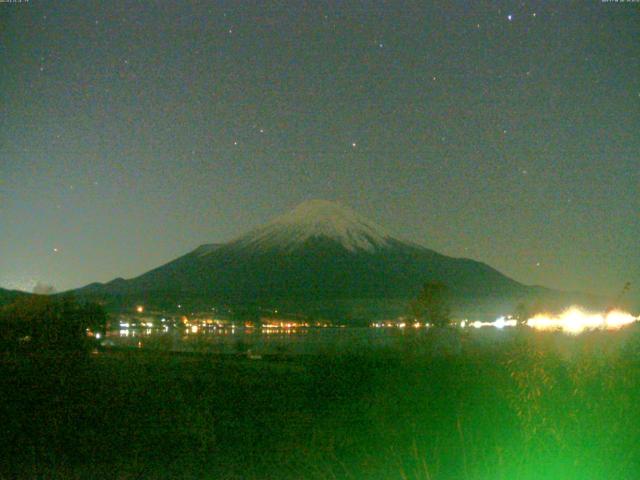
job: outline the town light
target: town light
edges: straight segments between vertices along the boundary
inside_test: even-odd
[[[528,326],[537,330],[550,331],[557,330],[572,334],[578,334],[588,330],[615,330],[639,320],[627,312],[615,310],[604,313],[594,313],[586,312],[577,307],[572,307],[559,315],[539,314],[535,316],[527,321]]]

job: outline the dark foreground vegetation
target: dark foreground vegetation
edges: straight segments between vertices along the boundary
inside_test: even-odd
[[[25,354],[55,354],[59,356],[76,355],[89,350],[95,346],[96,335],[104,334],[107,318],[105,310],[99,305],[94,303],[78,301],[72,296],[54,297],[42,295],[30,295],[17,298],[14,302],[0,306],[0,352],[9,352]]]
[[[640,468],[640,337],[633,331],[589,334],[573,339],[572,353],[563,353],[554,335],[523,332],[522,337],[496,346],[475,346],[462,337],[462,353],[430,355],[436,334],[420,338],[418,346],[408,337],[403,348],[378,353],[304,357],[284,362],[190,354],[173,354],[136,350],[87,354],[31,353],[4,353],[0,363],[0,478],[105,479],[178,478],[249,479],[637,479]],[[611,339],[619,344],[618,349],[604,349]]]

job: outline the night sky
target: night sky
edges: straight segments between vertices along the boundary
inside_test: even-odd
[[[189,251],[200,244],[226,241],[310,198],[336,199],[401,237],[447,254],[478,259],[525,283],[614,295],[626,281],[640,282],[640,3],[572,2],[345,2],[341,1],[195,2],[84,1],[32,2],[0,4],[0,285],[31,291],[36,283],[53,285],[58,291],[120,276],[133,277]]]

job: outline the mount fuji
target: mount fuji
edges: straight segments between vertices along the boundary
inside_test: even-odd
[[[203,245],[181,257],[132,279],[117,279],[105,284],[94,283],[74,292],[79,295],[104,301],[113,308],[130,308],[139,301],[156,308],[173,309],[179,304],[198,309],[216,305],[233,306],[237,309],[281,308],[287,312],[329,317],[386,316],[406,309],[407,301],[415,296],[426,281],[444,282],[461,305],[520,299],[542,289],[538,287],[528,287],[502,274],[484,263],[468,259],[445,256],[423,246],[397,239],[381,227],[337,203],[321,200],[313,200],[301,204],[292,210],[228,243]]]

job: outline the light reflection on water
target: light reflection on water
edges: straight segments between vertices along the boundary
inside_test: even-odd
[[[176,351],[198,351],[216,353],[241,353],[249,350],[266,354],[304,354],[357,349],[362,348],[371,349],[388,347],[406,334],[401,329],[343,328],[330,328],[199,328],[196,332],[189,329],[139,329],[129,328],[107,333],[107,338],[117,346],[137,347],[142,342],[143,348]],[[413,336],[420,335],[412,331]]]
[[[187,329],[173,328],[168,330],[164,328],[121,329],[109,333],[107,340],[113,346],[177,352],[197,352],[217,354],[246,354],[249,358],[276,355],[335,354],[366,352],[402,352],[410,354],[458,354],[477,347],[492,348],[523,335],[537,342],[542,341],[556,349],[563,355],[570,356],[579,349],[582,343],[589,342],[592,347],[598,344],[600,349],[616,349],[639,332],[640,328],[632,327],[615,332],[590,332],[577,336],[568,336],[559,332],[537,332],[531,329],[503,329],[489,328],[445,329],[441,331],[426,329],[372,328],[363,327],[337,328],[200,328],[196,334]]]

